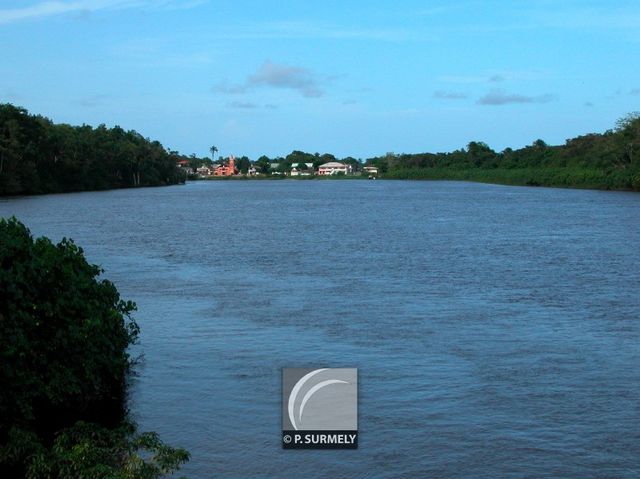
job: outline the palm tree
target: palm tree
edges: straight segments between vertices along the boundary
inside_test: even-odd
[[[215,153],[218,152],[218,148],[216,146],[212,146],[211,145],[210,150],[212,153],[212,161],[215,162]]]

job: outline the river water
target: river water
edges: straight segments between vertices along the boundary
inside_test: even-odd
[[[142,430],[156,430],[166,442],[188,448],[193,458],[181,471],[190,477],[276,477],[599,478],[640,478],[640,195],[629,193],[498,186],[458,182],[346,181],[231,181],[195,182],[182,186],[0,199],[0,216],[15,215],[37,235],[73,238],[116,284],[124,298],[136,301],[142,336],[133,353],[144,355],[132,384],[130,407]],[[281,449],[281,367],[359,367],[359,449],[338,451],[286,451]]]

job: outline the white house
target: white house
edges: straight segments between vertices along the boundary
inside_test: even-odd
[[[329,162],[319,166],[318,171],[318,175],[334,175],[339,173],[350,174],[352,171],[352,166],[348,164],[345,164],[337,162]]]
[[[270,171],[272,175],[281,175],[282,173],[278,171],[277,171],[280,165],[278,162],[271,162],[270,165]]]
[[[196,170],[199,175],[202,176],[211,176],[213,172],[211,169],[206,166],[203,165]]]
[[[313,163],[292,163],[291,176],[311,176],[313,172]],[[302,164],[306,165],[306,169],[300,167]]]

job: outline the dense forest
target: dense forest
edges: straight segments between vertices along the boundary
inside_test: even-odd
[[[619,120],[614,129],[601,134],[589,134],[566,140],[564,145],[552,146],[539,139],[526,147],[514,150],[509,148],[497,153],[485,143],[477,141],[470,142],[466,148],[447,153],[395,154],[389,153],[383,156],[368,159],[366,163],[377,166],[384,177],[403,179],[452,179],[514,184],[640,190],[640,114],[634,113]]]
[[[31,194],[174,184],[185,181],[185,173],[176,167],[177,161],[184,158],[176,153],[168,151],[157,141],[152,141],[133,131],[126,131],[119,127],[108,128],[103,125],[97,127],[56,124],[42,116],[29,114],[25,109],[8,104],[0,104],[0,195]]]

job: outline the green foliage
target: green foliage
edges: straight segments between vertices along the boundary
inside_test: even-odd
[[[270,166],[271,164],[269,159],[267,156],[263,155],[254,163],[254,165],[257,171],[262,174],[266,174],[270,173]]]
[[[422,179],[472,181],[513,185],[546,186],[604,189],[634,189],[628,176],[623,172],[616,170],[608,171],[578,167],[547,167],[545,168],[494,168],[490,169],[472,168],[465,169],[441,168],[394,169],[384,176],[389,179]]]
[[[82,250],[70,240],[64,239],[56,245],[46,238],[33,239],[26,227],[14,219],[0,221],[0,341],[3,345],[0,356],[3,367],[0,371],[0,426],[3,430],[12,425],[31,425],[38,418],[51,416],[51,421],[71,415],[90,413],[105,398],[119,397],[130,360],[125,348],[137,338],[139,328],[129,315],[135,308],[135,303],[122,301],[114,285],[110,281],[96,279],[101,272],[99,268],[86,262]]]
[[[251,162],[248,157],[244,156],[241,157],[236,159],[235,165],[238,170],[243,174],[247,174],[248,171],[251,166]]]
[[[189,163],[189,167],[191,170],[191,174],[195,175],[196,170],[200,167],[205,166],[211,168],[213,167],[213,161],[208,158],[198,158],[195,154],[191,154],[188,158]]]
[[[177,161],[184,158],[173,152],[167,152],[159,142],[144,138],[135,131],[126,131],[117,126],[108,130],[103,124],[95,128],[86,125],[74,127],[66,124],[55,124],[46,118],[29,114],[25,109],[8,104],[0,104],[0,195],[15,194],[31,194],[173,184],[185,181],[185,172],[176,167]]]
[[[45,447],[33,432],[12,428],[9,434],[8,446],[0,451],[0,461],[6,464],[19,464],[23,468],[26,478],[35,479],[57,477],[61,478],[156,479],[171,473],[189,460],[189,453],[183,449],[173,448],[163,443],[156,433],[136,433],[135,425],[125,422],[116,428],[110,429],[94,424],[80,421],[57,435],[51,447]]]
[[[66,238],[56,245],[46,238],[33,239],[25,225],[13,219],[0,219],[0,370],[0,476],[60,477],[113,477],[108,474],[100,474],[98,469],[135,460],[132,447],[147,436],[135,436],[132,431],[124,432],[126,374],[132,364],[126,349],[138,338],[139,328],[130,315],[136,304],[121,299],[114,285],[106,280],[99,280],[100,268],[87,262],[81,249]],[[159,461],[175,452],[158,444]],[[90,472],[66,475],[68,464]],[[121,477],[158,477],[151,475],[133,475]],[[113,457],[108,461],[103,457],[110,452]],[[149,450],[154,451],[153,444],[149,442]],[[115,428],[111,434],[106,428]]]
[[[360,161],[352,157],[346,157],[341,160],[341,162],[352,166],[352,170],[355,174],[355,172],[359,172],[361,169],[362,165]]]
[[[518,184],[614,189],[628,189],[640,191],[640,114],[633,113],[618,121],[615,130],[599,134],[590,134],[567,140],[563,146],[549,146],[542,140],[538,139],[529,146],[515,150],[508,148],[498,154],[483,142],[470,142],[465,150],[457,150],[449,153],[387,154],[383,156],[368,159],[366,164],[378,167],[380,173],[387,178],[398,178],[451,179]]]

